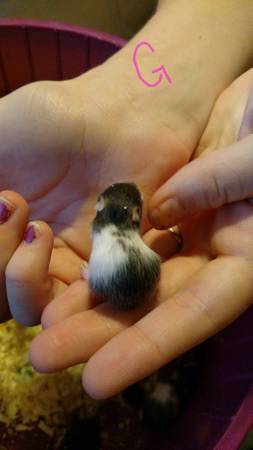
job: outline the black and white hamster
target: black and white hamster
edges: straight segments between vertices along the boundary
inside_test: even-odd
[[[92,224],[92,250],[87,271],[83,274],[88,280],[91,290],[105,301],[109,302],[122,310],[127,310],[137,307],[150,298],[155,291],[160,277],[160,266],[161,262],[159,256],[148,247],[143,241],[140,234],[140,229],[142,214],[142,197],[135,183],[118,183],[110,186],[99,196],[96,206],[96,216]]]

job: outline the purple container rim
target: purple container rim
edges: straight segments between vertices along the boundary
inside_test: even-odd
[[[115,45],[121,47],[126,44],[127,40],[115,35],[106,32],[77,25],[70,24],[62,22],[54,21],[42,20],[30,19],[8,18],[0,18],[0,27],[26,27],[42,29],[50,29],[56,31],[64,31],[73,33],[87,37],[95,38]]]
[[[231,419],[230,425],[227,428],[223,435],[213,449],[214,450],[230,450],[233,443],[236,442],[238,446],[242,443],[247,434],[251,429],[253,425],[253,410],[252,406],[253,398],[253,384],[251,384],[248,391],[243,400],[237,412]]]

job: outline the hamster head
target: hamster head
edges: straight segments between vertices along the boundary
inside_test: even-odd
[[[118,183],[110,186],[99,196],[96,205],[96,216],[93,222],[93,231],[98,232],[102,230],[105,226],[114,225],[121,231],[130,230],[137,230],[139,233],[142,215],[142,198],[137,186],[133,183]]]

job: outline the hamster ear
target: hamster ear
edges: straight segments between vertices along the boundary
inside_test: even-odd
[[[134,207],[132,211],[132,221],[135,223],[140,223],[141,219],[141,208],[139,207]]]
[[[104,209],[105,205],[105,200],[103,196],[101,195],[98,199],[97,204],[96,202],[95,210],[98,212],[102,211]]]

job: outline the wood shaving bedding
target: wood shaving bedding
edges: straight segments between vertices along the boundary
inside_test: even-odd
[[[40,326],[26,328],[18,324],[13,319],[4,324],[0,324],[0,422],[16,431],[31,429],[36,425],[51,437],[55,429],[65,425],[69,416],[74,412],[78,411],[81,417],[90,417],[96,414],[98,407],[97,402],[89,398],[84,394],[81,381],[82,364],[55,374],[39,374],[31,366],[28,359],[28,351],[31,341],[41,330]]]

